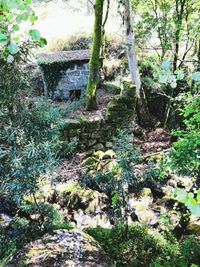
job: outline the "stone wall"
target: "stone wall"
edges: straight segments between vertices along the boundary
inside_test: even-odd
[[[86,89],[89,71],[88,66],[88,62],[84,61],[80,61],[78,62],[69,62],[65,64],[59,64],[43,65],[45,66],[40,65],[43,74],[44,86],[44,92],[45,96],[50,98],[54,100],[68,100],[71,96],[76,95],[80,96],[80,94],[84,93]]]
[[[76,97],[80,97],[80,94],[84,92],[86,88],[88,79],[89,69],[88,65],[90,58],[91,54],[91,50],[76,50],[72,51],[66,51],[48,52],[40,53],[36,55],[36,59],[37,63],[40,67],[44,84],[44,95],[54,100],[58,100],[60,101],[69,99],[71,95]]]
[[[73,63],[65,70],[61,70],[59,74],[59,80],[52,97],[54,98],[52,99],[62,99],[66,100],[70,98],[70,92],[71,94],[76,93],[73,91],[79,91],[83,93],[85,91],[87,84],[88,76],[89,72],[88,65],[87,63],[79,64]]]
[[[130,140],[132,143],[133,137],[133,123],[135,115],[135,88],[131,87],[132,88],[127,89],[120,95],[115,95],[112,101],[109,103],[105,114],[101,115],[96,115],[88,117],[81,117],[77,119],[66,119],[65,125],[63,129],[62,138],[65,140],[71,141],[75,138],[78,140],[79,148],[86,149],[95,147],[97,149],[107,148],[112,147],[111,141],[113,136],[117,134],[117,129],[126,129],[126,131],[130,133]]]

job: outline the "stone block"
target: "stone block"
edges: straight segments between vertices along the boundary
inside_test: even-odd
[[[64,130],[79,129],[81,129],[81,122],[79,120],[73,119],[66,119],[65,122]]]

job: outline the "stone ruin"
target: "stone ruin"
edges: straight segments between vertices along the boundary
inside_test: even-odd
[[[37,62],[40,67],[42,74],[44,85],[44,95],[49,98],[59,101],[65,101],[71,98],[79,98],[84,93],[86,89],[89,71],[88,65],[91,53],[90,50],[78,50],[76,51],[64,51],[45,53],[40,53],[37,57]]]

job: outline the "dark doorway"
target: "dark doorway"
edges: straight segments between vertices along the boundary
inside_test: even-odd
[[[81,90],[71,90],[70,93],[70,100],[73,100],[71,101],[75,100],[79,100],[81,96]]]

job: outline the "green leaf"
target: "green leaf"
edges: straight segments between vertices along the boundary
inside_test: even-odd
[[[12,55],[8,55],[7,59],[7,63],[12,63],[14,61],[14,57]]]
[[[8,49],[11,54],[15,54],[19,52],[19,48],[17,44],[16,43],[12,43],[10,44],[9,44],[7,48],[8,48]]]
[[[20,28],[18,24],[14,24],[12,27],[12,31],[18,31]]]
[[[188,203],[187,207],[189,208],[193,216],[198,216],[199,218],[200,214],[200,205],[191,205]]]
[[[32,16],[31,14],[30,21],[33,25],[38,18],[34,13]]]
[[[177,87],[177,83],[175,82],[173,82],[170,84],[171,88],[176,88]]]
[[[101,161],[104,155],[104,152],[99,150],[98,152],[97,150],[94,154],[94,156],[97,156]]]
[[[29,29],[29,33],[33,40],[35,41],[39,41],[41,37],[40,32],[38,30],[34,29],[30,30]]]
[[[170,63],[171,65],[170,61],[166,60],[162,62],[164,63],[161,64],[161,68],[165,70],[169,70],[170,68]]]
[[[177,80],[183,80],[185,76],[183,71],[182,70],[178,70],[177,72],[176,70]]]
[[[18,42],[20,39],[20,37],[18,36],[16,36],[12,38],[13,41]]]
[[[197,71],[199,72],[195,72],[192,76],[192,79],[195,81],[200,81],[200,71]]]
[[[29,17],[29,14],[25,12],[26,13],[21,14],[21,18],[23,21],[27,21]]]
[[[159,82],[163,84],[167,84],[168,79],[168,75],[163,75],[159,77]]]
[[[103,158],[115,158],[116,157],[116,153],[112,150],[107,150],[104,154]]]
[[[40,47],[45,47],[43,46],[47,45],[47,40],[44,38],[40,38],[39,43]]]
[[[0,34],[0,42],[3,41],[7,41],[7,36],[5,34],[1,33]]]

